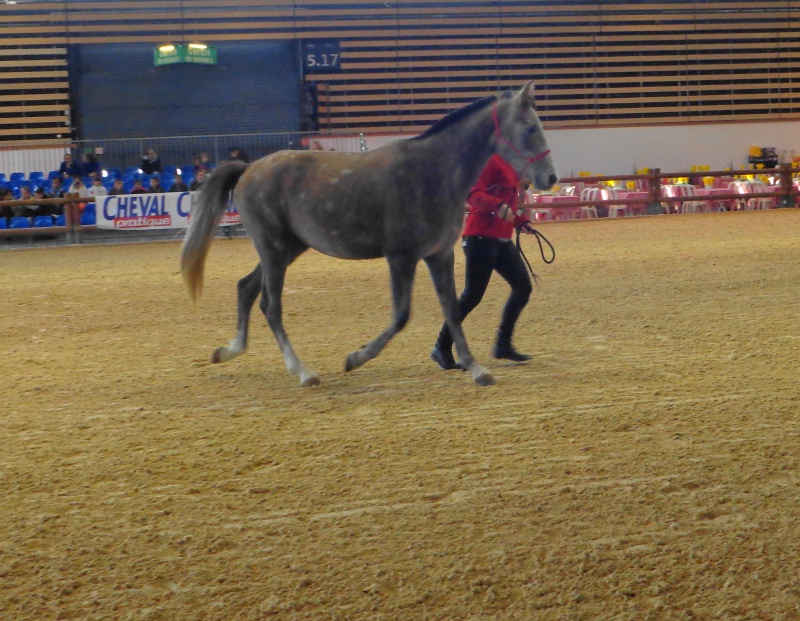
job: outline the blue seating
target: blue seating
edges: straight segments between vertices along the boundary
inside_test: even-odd
[[[66,218],[64,214],[60,214],[56,217],[55,226],[66,226]]]
[[[130,166],[125,169],[124,173],[127,177],[127,175],[137,174],[139,171],[139,166]]]
[[[28,177],[28,180],[38,185],[43,181],[44,177],[44,173],[39,171],[31,172]]]
[[[53,226],[53,220],[51,216],[35,216],[33,219],[33,228],[47,228]]]
[[[175,176],[174,175],[176,172],[178,167],[173,165],[168,165],[163,167],[163,173]]]
[[[5,184],[8,180],[5,174],[4,173],[0,173],[0,185]]]
[[[81,216],[80,222],[82,226],[92,226],[96,225],[96,215],[94,211],[90,212],[84,212]]]
[[[85,206],[83,214],[90,214],[93,216],[97,215],[96,214],[96,205],[93,203],[89,203]]]
[[[59,170],[53,170],[48,173],[48,178],[51,182],[53,180],[52,179],[57,177],[61,177],[61,174]]]
[[[0,218],[0,229],[6,229],[8,228],[8,224],[6,218]]]
[[[31,227],[31,222],[30,218],[20,216],[16,216],[11,218],[8,229],[25,229]]]
[[[19,172],[15,172],[10,174],[9,180],[13,183],[19,185],[26,179],[25,173]]]

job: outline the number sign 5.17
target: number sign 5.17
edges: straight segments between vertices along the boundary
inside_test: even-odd
[[[341,62],[340,44],[338,40],[304,40],[301,45],[302,65],[305,74],[318,73],[336,73],[341,72]]]

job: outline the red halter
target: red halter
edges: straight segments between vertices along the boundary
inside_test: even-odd
[[[549,148],[533,157],[528,157],[522,152],[506,138],[503,135],[500,128],[497,110],[498,103],[496,100],[493,105],[492,113],[492,117],[494,124],[495,134],[499,140],[511,148],[514,153],[531,164],[547,156],[552,152]]]

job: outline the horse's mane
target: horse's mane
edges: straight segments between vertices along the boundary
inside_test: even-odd
[[[487,106],[495,101],[498,98],[494,96],[488,96],[473,102],[448,114],[436,122],[423,133],[413,139],[423,139],[439,133],[468,116],[474,112]]]

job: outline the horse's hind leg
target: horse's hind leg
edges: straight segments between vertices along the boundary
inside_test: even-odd
[[[235,338],[226,346],[221,347],[215,350],[212,355],[211,363],[221,363],[232,359],[245,352],[247,347],[248,328],[251,309],[262,288],[262,271],[260,263],[251,273],[239,280],[237,287],[237,333]]]
[[[361,366],[368,361],[376,357],[391,339],[396,334],[404,328],[410,316],[411,293],[418,259],[410,257],[400,256],[387,257],[387,261],[389,265],[393,302],[393,316],[390,326],[382,333],[372,341],[359,350],[348,355],[345,364],[345,371],[351,371]]]
[[[284,284],[286,270],[291,262],[308,248],[297,245],[288,253],[271,252],[266,249],[259,248],[259,254],[262,258],[262,264],[264,268],[263,279],[264,294],[262,298],[261,307],[272,330],[283,356],[288,372],[299,377],[302,386],[312,386],[321,383],[318,375],[303,365],[293,348],[283,325],[282,318],[282,292]]]
[[[443,310],[448,327],[453,339],[461,366],[470,373],[474,381],[481,385],[490,385],[496,383],[490,371],[476,362],[470,352],[461,325],[456,294],[454,274],[454,253],[451,249],[424,259],[431,275],[432,280]]]

